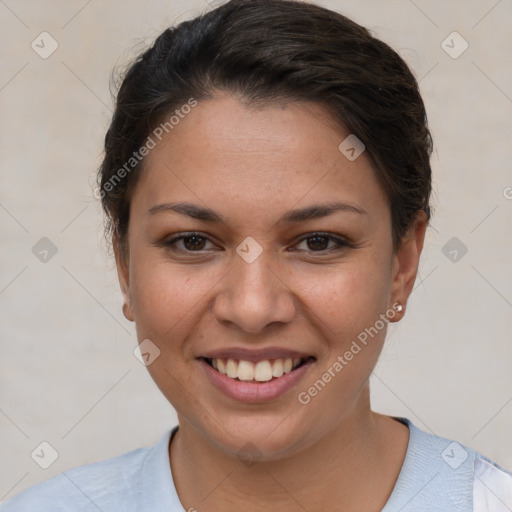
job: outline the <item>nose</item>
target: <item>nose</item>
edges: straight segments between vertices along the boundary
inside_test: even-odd
[[[221,282],[222,287],[216,295],[213,306],[213,313],[217,320],[222,323],[235,324],[239,329],[249,333],[258,333],[264,330],[268,325],[277,323],[286,324],[294,318],[296,309],[293,293],[280,274],[277,265],[270,266],[270,262],[264,251],[255,261],[248,263],[236,255],[231,270]]]

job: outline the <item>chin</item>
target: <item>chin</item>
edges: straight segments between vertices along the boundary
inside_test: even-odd
[[[320,437],[319,433],[315,434],[315,428],[306,421],[303,417],[299,418],[295,415],[287,413],[282,414],[259,413],[252,411],[246,414],[235,413],[231,416],[227,414],[217,420],[201,426],[200,428],[211,443],[221,450],[244,461],[274,461],[288,457],[310,446]],[[309,414],[310,419],[314,417],[310,412]]]

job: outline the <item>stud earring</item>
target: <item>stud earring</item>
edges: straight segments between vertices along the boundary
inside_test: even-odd
[[[404,311],[403,310],[403,308],[402,304],[399,303],[397,307],[397,311],[400,312]]]

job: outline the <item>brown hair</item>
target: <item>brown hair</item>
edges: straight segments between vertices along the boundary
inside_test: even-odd
[[[340,14],[313,4],[291,0],[231,0],[211,11],[164,31],[151,47],[138,56],[125,73],[117,95],[114,115],[105,138],[105,155],[98,173],[98,185],[107,220],[106,235],[110,241],[113,235],[119,239],[121,252],[125,256],[131,194],[143,168],[142,148],[156,127],[184,105],[210,98],[219,90],[232,93],[252,104],[265,104],[286,99],[313,102],[326,106],[337,121],[363,142],[390,202],[393,240],[395,251],[420,209],[430,218],[431,168],[432,139],[428,128],[426,113],[416,80],[402,58],[385,43],[373,37],[368,30]]]

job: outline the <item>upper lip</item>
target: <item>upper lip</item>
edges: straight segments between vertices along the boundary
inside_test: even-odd
[[[199,357],[210,359],[222,358],[223,359],[228,359],[228,358],[255,362],[264,360],[296,358],[306,359],[312,355],[302,352],[276,347],[272,347],[257,349],[250,349],[238,347],[232,347],[221,349],[213,350],[203,354]]]

